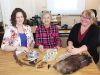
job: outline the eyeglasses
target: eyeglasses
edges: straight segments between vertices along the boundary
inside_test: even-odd
[[[91,18],[83,16],[80,17],[84,19],[90,20]]]

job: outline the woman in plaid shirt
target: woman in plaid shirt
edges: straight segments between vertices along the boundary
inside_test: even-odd
[[[52,16],[50,12],[46,11],[44,11],[42,15],[42,19],[41,17],[42,21],[42,25],[39,25],[36,30],[36,47],[37,45],[42,52],[44,48],[56,48],[54,47],[59,48],[60,48],[61,42],[59,35],[57,26],[52,24],[51,22],[52,18]]]

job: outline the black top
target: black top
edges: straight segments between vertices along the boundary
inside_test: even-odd
[[[100,26],[100,21],[97,21],[97,25]]]
[[[80,31],[81,23],[79,23],[75,25],[72,29],[70,33],[67,41],[69,41],[69,40],[73,42],[74,47],[78,47],[76,48],[83,46],[81,45],[86,45],[88,49],[88,51],[93,58],[95,63],[97,63],[99,59],[99,55],[97,51],[97,47],[100,45],[100,41],[99,36],[100,38],[99,34],[100,36],[100,28],[99,27],[95,25],[91,25],[89,29],[88,30],[88,31],[83,39],[79,44],[78,39],[78,32]]]

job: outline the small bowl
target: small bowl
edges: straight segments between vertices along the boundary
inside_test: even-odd
[[[39,53],[38,52],[33,50],[34,51],[30,51],[27,56],[27,60],[32,61],[33,61],[39,58]]]

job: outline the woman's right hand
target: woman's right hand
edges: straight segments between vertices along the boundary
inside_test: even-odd
[[[70,50],[74,48],[74,46],[73,45],[69,45],[68,47],[67,45],[67,50]]]
[[[74,48],[73,43],[72,41],[68,41],[67,51],[68,50],[70,50]]]
[[[17,47],[17,50],[23,51],[25,53],[29,52],[29,48],[25,47]]]

